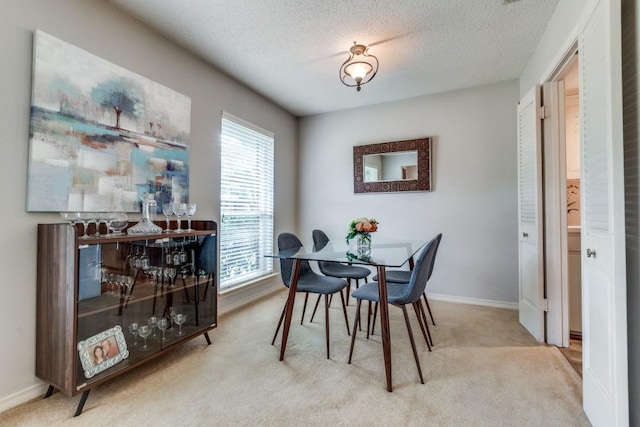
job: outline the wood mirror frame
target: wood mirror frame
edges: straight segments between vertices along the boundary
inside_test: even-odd
[[[431,172],[431,137],[424,138],[355,146],[353,148],[354,186],[354,193],[399,192],[431,191],[432,187]],[[383,181],[367,182],[364,181],[364,156],[371,155],[402,152],[417,151],[417,162],[418,178],[414,180]]]

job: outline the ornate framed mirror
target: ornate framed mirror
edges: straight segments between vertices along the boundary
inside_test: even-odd
[[[432,184],[431,173],[431,137],[363,145],[353,147],[354,184],[354,193],[397,192],[431,191]]]

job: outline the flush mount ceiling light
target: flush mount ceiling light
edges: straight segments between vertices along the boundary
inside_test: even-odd
[[[371,81],[375,76],[378,70],[378,60],[376,56],[369,54],[367,46],[358,44],[354,40],[354,44],[350,49],[349,58],[341,65],[339,72],[340,79],[343,84],[349,87],[356,87],[358,92],[361,90],[361,86]]]

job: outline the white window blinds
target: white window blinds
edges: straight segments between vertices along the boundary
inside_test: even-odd
[[[273,193],[274,171],[274,134],[261,129],[223,111],[221,139],[221,187],[220,204],[221,217],[220,240],[220,288],[224,290],[240,285],[246,282],[271,273],[273,269],[273,260],[264,256],[273,252]]]

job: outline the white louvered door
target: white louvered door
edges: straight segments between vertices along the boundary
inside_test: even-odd
[[[579,35],[580,69],[582,155],[582,217],[583,373],[583,408],[594,426],[625,426],[629,424],[628,404],[627,333],[624,210],[624,191],[622,121],[620,17],[620,0],[600,0]]]
[[[543,259],[542,188],[541,122],[539,118],[540,98],[540,87],[536,86],[521,100],[518,106],[518,196],[519,234],[519,322],[539,341],[544,341],[544,314],[542,305],[544,292]]]

